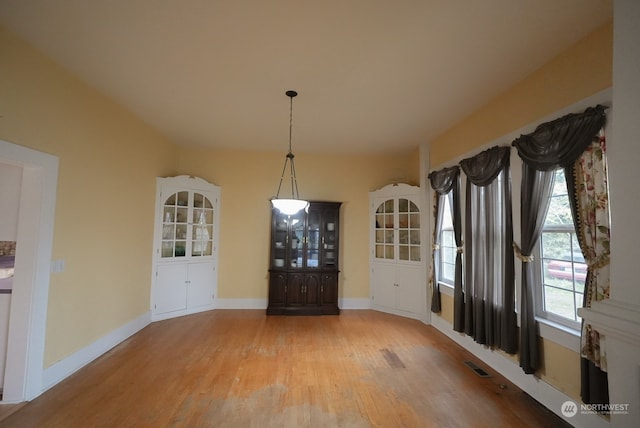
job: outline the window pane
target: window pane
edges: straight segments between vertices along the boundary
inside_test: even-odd
[[[410,225],[409,223],[410,228],[417,229],[421,228],[420,227],[420,218],[419,214],[411,214],[410,217]]]
[[[399,259],[402,260],[409,260],[409,247],[404,245],[400,245],[399,248]]]
[[[411,261],[419,261],[421,260],[420,255],[420,247],[416,246],[411,246],[410,249],[410,257]]]
[[[409,212],[409,202],[407,199],[401,198],[397,201],[399,201],[399,205],[398,212],[402,213],[406,213]]]
[[[439,280],[449,284],[453,284],[455,277],[455,262],[456,248],[449,199],[448,197],[440,199],[443,201],[442,224],[440,235],[440,252],[439,256],[440,263]]]
[[[385,247],[385,258],[388,259],[394,259],[394,248],[392,245],[388,245],[386,246]]]
[[[540,241],[541,260],[539,265],[542,280],[539,306],[537,311],[539,315],[552,318],[557,321],[567,319],[567,325],[578,329],[579,318],[576,309],[582,307],[582,303],[587,267],[580,249],[575,231],[563,169],[555,170],[551,199]]]
[[[399,222],[399,228],[408,228],[409,226],[409,220],[408,214],[399,214],[398,218]]]
[[[555,225],[569,225],[573,226],[573,222],[564,173],[564,170],[558,169],[555,174],[552,194],[550,204],[545,222],[545,227]]]
[[[545,308],[547,311],[571,320],[575,320],[574,294],[571,291],[563,290],[551,287],[545,287]]]

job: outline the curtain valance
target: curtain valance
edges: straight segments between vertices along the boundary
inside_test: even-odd
[[[441,195],[449,193],[454,187],[457,181],[459,174],[460,170],[459,166],[454,166],[452,167],[446,168],[436,171],[431,172],[428,177],[430,181],[431,186],[437,193]]]
[[[573,113],[539,125],[533,133],[519,136],[512,144],[516,148],[521,159],[532,168],[542,171],[549,171],[561,167],[566,168],[572,166],[602,129],[606,121],[605,107],[600,105],[586,109],[583,113]]]
[[[505,147],[495,146],[476,155],[470,158],[464,159],[460,162],[460,166],[470,181],[477,186],[486,186],[492,183],[493,181],[505,167],[509,166],[510,147]]]

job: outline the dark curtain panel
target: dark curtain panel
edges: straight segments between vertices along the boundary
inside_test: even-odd
[[[435,313],[441,313],[441,298],[438,279],[440,275],[440,269],[438,253],[440,249],[440,236],[439,232],[441,228],[444,204],[442,202],[442,198],[447,197],[436,192],[434,194],[434,226],[432,234],[432,240],[433,244],[432,253],[432,268],[430,272],[431,276],[430,280],[432,287],[431,311]]]
[[[461,162],[460,166],[467,176],[465,235],[464,332],[473,337],[476,342],[497,347],[513,355],[517,349],[517,338],[515,304],[514,261],[512,246],[513,236],[509,167],[510,147],[493,147]]]
[[[533,283],[530,263],[526,262],[538,238],[548,206],[549,195],[544,196],[547,202],[543,202],[543,193],[550,192],[551,180],[547,174],[540,173],[554,170],[559,167],[570,169],[594,139],[606,122],[605,107],[598,105],[587,109],[583,113],[567,115],[553,121],[539,125],[533,133],[520,136],[513,143],[523,161],[522,200],[522,254],[523,266],[521,310],[521,328],[520,332],[522,348],[520,355],[520,365],[526,373],[533,373],[538,369],[540,360],[538,344],[538,334],[533,305]],[[567,184],[571,195],[572,179],[568,178]],[[574,177],[571,172],[566,177]],[[583,377],[583,387],[585,382]]]
[[[454,184],[452,202],[451,206],[453,210],[452,220],[454,231],[454,237],[457,249],[455,262],[454,291],[454,314],[453,327],[455,331],[462,332],[464,328],[464,305],[463,282],[462,270],[463,266],[463,252],[462,229],[461,212],[460,189],[460,176],[459,170]]]
[[[522,268],[521,303],[520,365],[526,374],[533,374],[540,366],[538,332],[537,323],[535,319],[534,291],[534,269],[533,260],[531,255],[541,232],[549,205],[553,185],[554,171],[538,171],[531,167],[527,163],[523,163],[523,173],[521,187],[521,247],[519,253],[519,257],[523,263]]]
[[[437,194],[436,217],[434,236],[439,232],[441,215],[439,206],[440,204],[440,198],[444,195],[453,194],[452,217],[456,246],[460,249],[461,244],[460,213],[459,202],[460,182],[459,184],[460,169],[458,165],[429,173],[429,179],[432,187]],[[455,321],[456,305],[463,301],[462,292],[462,256],[461,251],[457,251],[455,265],[454,300],[454,330],[456,325]],[[431,311],[436,313],[441,311],[439,287],[437,281],[438,277],[436,273],[434,282]],[[434,270],[437,272],[434,259]],[[437,237],[433,242],[436,242]]]

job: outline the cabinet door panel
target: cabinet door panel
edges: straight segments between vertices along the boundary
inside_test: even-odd
[[[175,266],[173,265],[159,265],[156,272],[155,303],[155,313],[165,313],[185,309],[187,304],[187,265],[181,265]]]
[[[306,274],[305,277],[305,286],[304,290],[305,298],[305,303],[311,305],[318,305],[319,303],[320,279],[321,279],[319,274]]]
[[[379,263],[373,265],[372,272],[372,290],[374,299],[373,301],[375,305],[383,306],[392,308],[396,308],[397,304],[396,269],[396,264],[391,264]]]
[[[301,273],[289,273],[287,276],[287,285],[286,304],[289,306],[299,306],[304,304],[303,286],[304,284],[304,275]]]
[[[320,297],[321,299],[321,304],[326,305],[337,305],[338,299],[338,278],[336,273],[322,273],[322,281]]]
[[[192,263],[188,265],[187,292],[187,307],[197,307],[211,304],[213,300],[213,294],[215,278],[213,267],[211,263]]]
[[[397,275],[398,291],[398,309],[421,314],[425,313],[426,305],[426,284],[422,284],[422,272],[420,268],[406,267],[399,267]]]
[[[269,295],[269,299],[270,305],[279,306],[284,306],[286,302],[287,278],[286,274],[278,272],[273,272],[270,274]]]

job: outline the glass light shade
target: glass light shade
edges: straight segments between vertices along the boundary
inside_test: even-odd
[[[306,210],[309,205],[308,201],[297,199],[272,199],[271,201],[274,207],[279,210],[282,214],[289,215],[294,215],[302,210]]]

